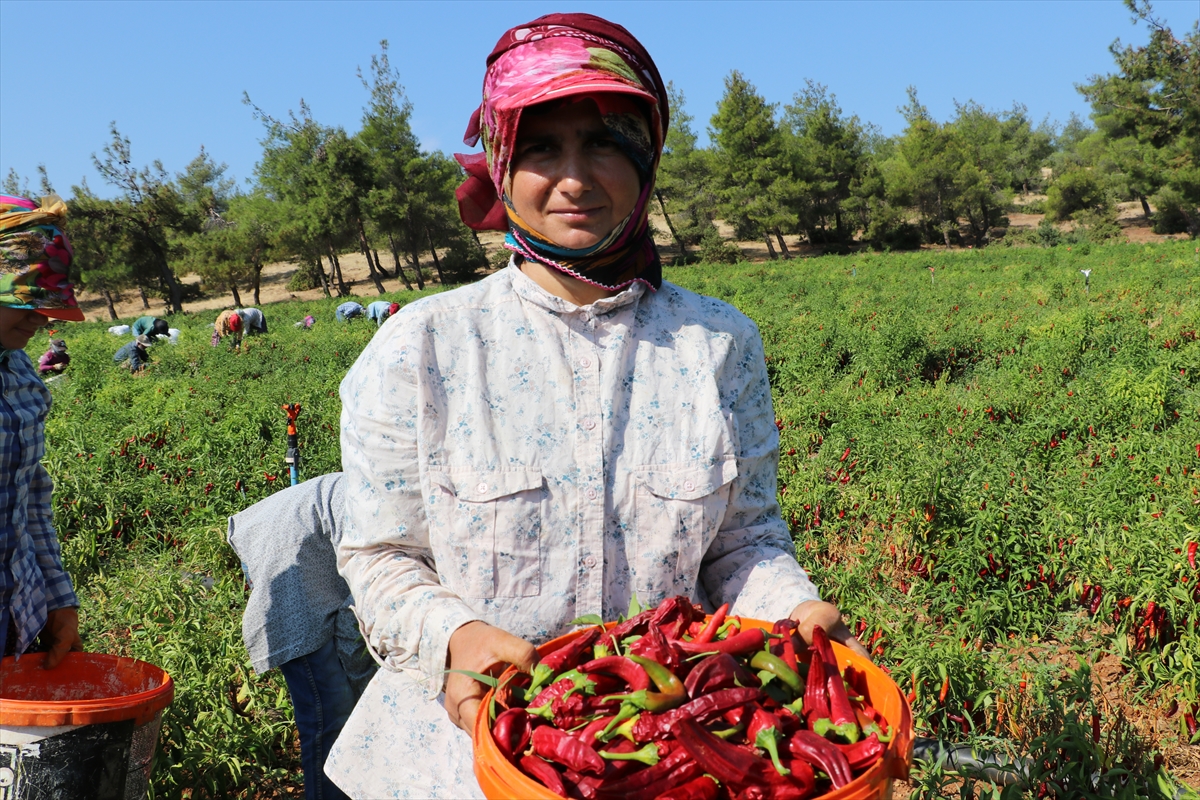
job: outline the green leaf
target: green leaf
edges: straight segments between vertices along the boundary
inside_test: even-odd
[[[449,673],[456,673],[466,675],[494,689],[499,687],[499,680],[494,677],[480,673],[468,670],[451,669],[444,672]]]
[[[601,616],[596,614],[591,614],[587,615],[581,616],[570,621],[568,624],[573,626],[580,625],[603,625],[603,620]]]
[[[631,595],[627,618],[631,618],[642,612],[643,609],[637,597],[636,592]]]

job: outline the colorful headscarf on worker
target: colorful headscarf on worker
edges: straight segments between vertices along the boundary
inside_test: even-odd
[[[73,251],[63,230],[68,207],[59,197],[51,195],[43,198],[40,205],[25,198],[0,196],[0,306],[35,310],[47,317],[66,320],[83,321],[84,316],[77,303],[68,276]]]
[[[656,67],[642,45],[625,28],[589,14],[551,14],[505,32],[487,61],[482,103],[472,115],[463,141],[471,147],[482,141],[484,153],[455,156],[469,175],[456,193],[463,222],[476,230],[507,230],[505,246],[516,253],[603,288],[616,290],[640,280],[657,289],[661,284],[661,263],[649,229],[648,210],[669,117],[667,94]],[[596,102],[607,129],[638,171],[642,189],[632,213],[603,240],[590,248],[576,250],[561,247],[531,230],[519,217],[508,200],[511,183],[511,162],[522,111],[530,106],[557,101],[572,102],[586,97]]]

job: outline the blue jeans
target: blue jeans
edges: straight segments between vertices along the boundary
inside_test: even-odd
[[[301,746],[301,757],[305,783],[305,799],[310,800],[350,800],[324,774],[323,767],[330,751],[359,697],[346,674],[339,659],[334,638],[316,651],[280,665],[292,699]]]

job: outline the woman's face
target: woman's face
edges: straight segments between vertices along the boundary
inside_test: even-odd
[[[557,106],[547,111],[532,110],[522,113],[511,171],[511,201],[517,213],[528,226],[557,245],[571,249],[581,249],[595,245],[611,232],[635,207],[641,187],[634,165],[618,147],[605,127],[596,104],[588,99]]]
[[[36,311],[25,309],[15,309],[7,307],[0,307],[0,348],[14,350],[23,349],[42,326],[49,324],[49,319]]]

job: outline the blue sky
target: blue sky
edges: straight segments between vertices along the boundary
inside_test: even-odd
[[[281,117],[305,98],[319,122],[357,131],[367,94],[355,76],[385,38],[414,108],[413,127],[426,149],[460,150],[468,114],[478,103],[484,58],[505,28],[553,11],[589,11],[622,23],[644,42],[665,77],[681,88],[702,135],[730,70],[738,69],[772,102],[787,103],[808,78],[829,86],[844,110],[878,126],[887,134],[900,133],[906,85],[916,85],[922,101],[939,120],[953,116],[955,101],[973,100],[995,111],[1023,102],[1034,119],[1064,120],[1089,109],[1073,85],[1114,68],[1107,46],[1115,39],[1141,44],[1147,37],[1118,0],[1026,1],[685,3],[407,2],[71,2],[0,0],[0,175],[13,168],[36,187],[35,168],[44,163],[59,193],[86,177],[93,190],[108,195],[89,158],[106,144],[111,120],[132,140],[135,165],[159,159],[170,172],[180,171],[203,145],[241,184],[253,176],[262,129],[241,101],[243,90],[265,111]],[[1182,35],[1198,17],[1196,0],[1157,1],[1155,11]]]

